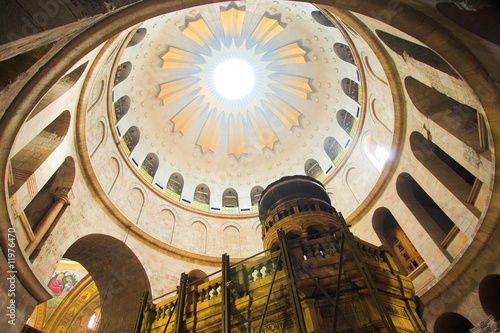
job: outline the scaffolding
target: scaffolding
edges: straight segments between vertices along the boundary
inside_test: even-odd
[[[279,293],[287,295],[287,300],[294,316],[280,323],[282,331],[291,330],[294,326],[296,332],[307,332],[307,328],[300,294],[301,286],[297,285],[297,275],[303,276],[301,284],[311,286],[320,291],[321,298],[329,302],[333,316],[333,325],[324,328],[332,332],[380,332],[397,333],[396,327],[386,305],[383,300],[365,261],[382,262],[393,275],[400,275],[394,264],[379,248],[355,238],[349,229],[343,217],[339,214],[341,222],[339,228],[315,235],[314,239],[308,236],[286,241],[283,230],[278,230],[279,244],[273,248],[263,251],[232,265],[227,254],[222,255],[222,269],[208,276],[222,276],[209,282],[199,285],[190,302],[202,302],[220,297],[220,306],[211,305],[219,318],[216,325],[222,333],[229,333],[235,325],[234,321],[236,316],[232,315],[232,309],[243,306],[236,301],[251,294],[249,283],[260,279],[272,277],[264,303],[257,312],[261,312],[259,318],[250,318],[250,314],[242,318],[241,313],[236,317],[239,326],[246,326],[245,332],[261,333],[268,318],[274,288],[278,278],[287,288]],[[149,301],[147,292],[142,297],[137,317],[134,333],[147,332],[177,332],[196,331],[195,325],[190,330],[185,327],[184,313],[187,293],[197,282],[188,283],[186,274],[182,273],[179,285],[176,290]],[[343,295],[343,285],[348,285],[351,293],[353,288],[367,293],[377,314],[378,329],[368,329],[365,324],[360,327],[351,315],[344,313],[339,303]],[[307,267],[308,262],[315,258],[325,259],[332,256],[338,256],[338,267],[329,269],[335,272],[332,276],[336,276],[336,287],[331,290],[331,284],[323,285],[313,269]],[[355,267],[362,279],[362,283],[353,282],[351,278],[345,276],[344,268],[347,262]],[[408,316],[413,328],[405,331],[410,332],[426,332],[420,320],[414,315]],[[405,295],[404,287],[400,281],[401,289],[396,296],[402,299]],[[153,302],[175,293],[175,295],[157,304]],[[339,315],[343,321],[343,328],[338,329]],[[247,306],[250,307],[252,303],[249,298]],[[206,331],[215,331],[213,326]],[[308,279],[308,283],[303,282]]]

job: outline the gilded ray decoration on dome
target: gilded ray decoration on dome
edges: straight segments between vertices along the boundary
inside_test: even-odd
[[[294,74],[287,65],[299,65],[307,62],[307,49],[303,47],[300,40],[282,45],[274,41],[287,26],[281,20],[279,14],[273,16],[266,12],[255,25],[245,19],[245,6],[239,7],[232,3],[225,7],[220,7],[221,36],[217,36],[210,28],[202,15],[192,18],[187,18],[179,28],[183,34],[191,39],[194,43],[184,43],[183,48],[173,45],[169,45],[166,53],[161,56],[163,62],[161,68],[168,71],[180,71],[183,75],[173,80],[160,84],[160,91],[157,96],[167,106],[177,99],[184,98],[186,102],[185,106],[170,118],[176,132],[185,134],[199,117],[204,117],[204,124],[200,131],[196,144],[201,147],[202,152],[215,151],[218,137],[227,133],[228,146],[228,155],[232,154],[238,159],[247,152],[246,131],[253,130],[261,148],[273,149],[275,143],[280,140],[272,125],[268,120],[271,114],[290,130],[295,126],[299,126],[299,118],[303,115],[298,107],[283,98],[281,93],[285,92],[306,100],[313,91],[310,78]],[[214,80],[214,70],[227,59],[238,59],[248,63],[254,72],[255,82],[253,89],[244,97],[237,99],[228,99],[217,91]]]
[[[306,174],[325,183],[330,182],[352,150],[362,124],[364,94],[356,62],[343,60],[334,47],[340,43],[345,51],[349,44],[338,24],[325,25],[326,16],[318,20],[318,7],[305,3],[272,0],[261,2],[239,1],[209,4],[159,15],[143,22],[131,29],[117,55],[111,74],[115,79],[109,96],[109,117],[121,154],[143,182],[168,201],[194,211],[209,214],[250,214],[257,211],[257,201],[251,193],[258,187],[265,187],[280,176]],[[236,199],[228,203],[224,194],[230,190]]]

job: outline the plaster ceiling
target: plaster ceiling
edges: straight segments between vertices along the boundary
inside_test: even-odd
[[[304,174],[317,163],[321,173],[315,173],[316,178],[324,182],[346,156],[355,135],[359,130],[360,104],[343,91],[342,80],[347,78],[359,84],[359,74],[356,66],[340,58],[334,47],[335,43],[349,45],[340,29],[329,23],[316,7],[310,4],[295,2],[251,1],[206,5],[159,16],[146,21],[131,34],[145,33],[140,42],[135,45],[125,43],[115,64],[131,63],[132,69],[127,78],[112,88],[112,106],[125,96],[130,97],[130,106],[127,113],[118,119],[112,119],[118,135],[123,137],[129,128],[136,126],[140,133],[139,143],[129,152],[124,143],[121,148],[135,164],[140,174],[160,192],[185,205],[194,204],[170,193],[167,185],[172,174],[181,176],[185,189],[193,192],[196,186],[203,184],[209,188],[212,196],[219,196],[229,188],[234,189],[240,197],[248,197],[255,186],[263,187],[285,175]],[[239,99],[227,99],[217,90],[214,80],[214,70],[227,59],[239,59],[247,62],[255,75],[255,83],[249,94]],[[158,158],[158,169],[151,178],[141,167],[144,159],[152,154]],[[346,114],[352,120],[348,131],[342,128],[337,118],[345,119]],[[212,200],[210,205],[201,209],[219,211],[223,208]],[[252,212],[252,208],[243,208],[226,210],[232,213]],[[335,150],[334,159],[328,152]],[[358,102],[362,93],[360,88]]]

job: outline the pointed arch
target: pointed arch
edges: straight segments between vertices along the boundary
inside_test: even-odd
[[[128,196],[129,200],[128,205],[126,202],[125,210],[125,214],[133,223],[138,224],[141,216],[142,211],[144,207],[146,198],[143,190],[139,187],[135,187],[130,191]]]
[[[106,134],[106,128],[105,124],[103,120],[101,120],[98,125],[93,128],[89,139],[90,139],[94,142],[92,142],[95,146],[89,149],[91,152],[90,157],[92,158],[99,148],[104,141]]]
[[[160,212],[160,227],[159,234],[161,234],[165,235],[165,239],[168,239],[170,243],[172,243],[174,231],[175,231],[176,219],[176,218],[173,212],[169,209],[162,209]]]
[[[87,108],[87,113],[91,112],[98,104],[101,100],[104,95],[105,90],[106,86],[105,81],[106,83],[107,78],[108,77],[104,76],[104,79],[100,80],[100,81],[99,85],[94,84],[91,94],[89,98],[89,101],[93,100],[88,109]],[[97,90],[95,89],[98,88]]]
[[[113,180],[108,191],[107,192],[108,196],[110,194],[120,174],[120,169],[121,169],[119,161],[116,157],[111,157],[110,160],[112,161],[111,166],[113,166],[114,167],[112,171],[114,176],[113,175]]]

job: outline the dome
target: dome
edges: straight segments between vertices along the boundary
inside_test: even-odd
[[[429,326],[463,316],[476,326],[491,309],[495,300],[484,298],[500,275],[498,260],[499,189],[495,170],[500,167],[498,113],[500,71],[497,16],[492,3],[471,1],[439,2],[344,1],[308,3],[289,1],[232,1],[228,2],[129,0],[92,1],[75,0],[70,3],[48,1],[30,5],[13,2],[0,21],[0,88],[0,173],[4,182],[0,197],[0,238],[4,264],[9,264],[9,249],[15,246],[18,310],[16,331],[20,331],[35,306],[53,297],[48,285],[63,258],[79,262],[95,281],[95,290],[110,301],[101,310],[105,323],[125,331],[135,316],[134,302],[147,289],[154,299],[174,289],[182,271],[198,278],[220,270],[220,255],[226,253],[235,261],[264,251],[258,203],[271,209],[276,200],[297,192],[282,189],[279,180],[290,176],[313,177],[306,190],[341,213],[355,237],[389,250],[399,271],[410,279],[427,310],[423,314]],[[4,320],[0,330],[12,329]]]
[[[230,2],[190,8],[152,18],[131,29],[117,53],[112,74],[115,79],[108,94],[109,119],[120,153],[141,181],[168,201],[203,214],[256,214],[258,197],[252,193],[265,187],[278,178],[288,175],[307,174],[325,183],[329,182],[350,154],[363,126],[366,94],[364,76],[357,64],[359,57],[339,20],[327,12],[328,17],[313,5],[295,2],[262,4],[255,2]],[[89,117],[102,117],[99,113],[93,112]],[[196,191],[199,185],[210,191]],[[232,196],[223,195],[231,190]]]

